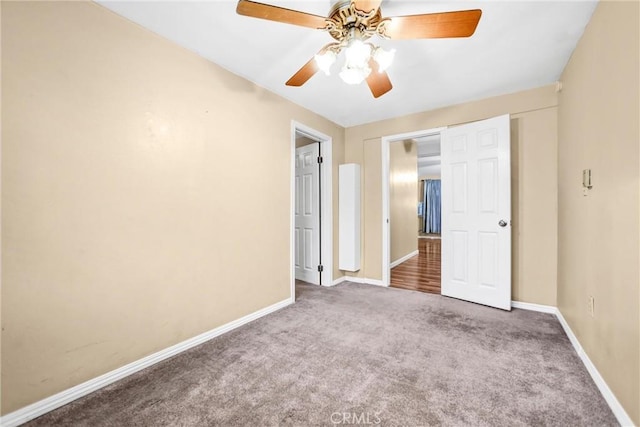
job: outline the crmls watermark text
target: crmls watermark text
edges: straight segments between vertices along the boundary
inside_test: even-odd
[[[377,425],[381,423],[380,412],[335,412],[331,414],[331,422],[335,425]]]

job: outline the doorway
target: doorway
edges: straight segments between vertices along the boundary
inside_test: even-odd
[[[389,204],[390,188],[390,147],[391,143],[439,133],[441,138],[442,215],[441,264],[441,294],[446,296],[507,310],[511,309],[511,271],[510,116],[506,115],[429,131],[416,132],[382,138],[382,205],[383,209],[382,240],[382,269],[384,286],[390,286],[390,208]]]
[[[409,135],[401,135],[383,142],[383,149],[388,155],[383,164],[388,164],[388,177],[382,187],[388,190],[385,204],[388,210],[388,225],[386,229],[388,256],[387,280],[385,284],[391,287],[440,294],[441,283],[440,176],[441,172],[440,157],[440,129],[432,129]]]
[[[291,213],[290,221],[291,269],[291,298],[295,298],[295,280],[300,280],[313,284],[327,286],[332,284],[333,256],[333,235],[332,170],[332,138],[298,122],[292,121],[291,136]]]
[[[321,187],[320,178],[321,174],[320,165],[320,142],[296,132],[295,169],[295,199],[294,222],[295,260],[295,276],[296,280],[316,285],[320,285],[321,267],[321,202],[320,197]]]

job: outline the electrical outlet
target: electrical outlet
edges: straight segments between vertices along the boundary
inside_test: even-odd
[[[595,301],[593,296],[589,296],[589,315],[590,313],[591,317],[594,317],[595,305]]]

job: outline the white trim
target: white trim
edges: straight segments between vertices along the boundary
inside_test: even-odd
[[[517,301],[511,301],[511,307],[521,309],[546,313],[555,314],[559,313],[557,307],[553,306],[536,304]]]
[[[289,229],[290,233],[289,239],[290,243],[290,294],[289,298],[291,302],[295,302],[295,230],[295,169],[296,129],[295,122],[292,122],[290,148],[290,225]]]
[[[352,276],[345,276],[345,281],[362,284],[366,284],[378,286],[387,287],[382,281],[378,279],[364,278]]]
[[[447,127],[440,127],[429,129],[381,137],[382,162],[382,210],[382,279],[381,281],[383,286],[390,286],[390,228],[388,220],[390,216],[389,210],[389,195],[390,191],[389,184],[389,174],[390,164],[389,145],[391,142],[415,138],[439,133]]]
[[[564,318],[561,312],[557,310],[556,315],[565,332],[569,339],[602,395],[614,414],[621,426],[634,426],[633,422],[622,406],[584,350],[567,322]]]
[[[20,425],[82,397],[128,376],[212,339],[266,315],[290,305],[293,302],[289,298],[230,322],[211,330],[164,349],[114,370],[75,386],[1,417],[0,425],[4,427],[12,427]]]
[[[347,281],[348,277],[346,276],[342,276],[339,278],[334,280],[331,286],[334,286],[343,283],[345,281]]]
[[[390,269],[393,268],[402,263],[419,254],[419,250],[416,250],[394,261],[389,265]]]
[[[365,284],[383,287],[389,287],[389,285],[384,283],[382,280],[375,279],[365,278],[363,282]]]
[[[316,130],[292,119],[291,124],[291,157],[290,210],[290,248],[291,278],[291,298],[295,300],[295,248],[294,235],[295,219],[294,215],[295,199],[295,146],[296,132],[300,133],[320,142],[320,153],[324,161],[320,164],[321,172],[321,252],[323,269],[321,286],[333,286],[333,171],[332,138]]]
[[[322,275],[322,285],[327,286],[331,286],[333,281],[333,188],[333,150],[331,137],[325,136],[326,139],[321,143],[321,155],[323,159],[321,166],[321,171],[322,217],[321,237],[322,239],[322,264],[324,268]]]

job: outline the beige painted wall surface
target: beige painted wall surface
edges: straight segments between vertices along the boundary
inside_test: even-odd
[[[512,132],[512,190],[513,222],[512,255],[513,263],[512,284],[513,300],[556,306],[557,235],[557,98],[553,85],[511,94],[350,128],[345,133],[345,161],[362,162],[363,186],[363,195],[362,269],[356,276],[380,280],[382,276],[381,263],[382,254],[381,137],[391,135],[465,123],[510,113]]]
[[[364,195],[364,202],[360,206],[382,206],[382,185],[381,178],[379,173],[382,163],[380,147],[380,139],[370,141],[366,141],[363,147],[364,155],[362,169],[366,168],[363,173],[364,179],[363,191]],[[382,209],[362,209],[363,223],[378,225],[378,234],[374,233],[366,236],[362,235],[365,244],[374,247],[381,247],[382,243],[382,235],[381,231],[382,223]],[[377,258],[373,256],[366,257],[363,266],[365,271],[371,274],[366,278],[380,278],[382,274],[381,263],[381,252],[377,252]],[[369,248],[362,247],[364,252],[369,252]]]
[[[405,141],[397,141],[390,144],[389,155],[389,162],[390,166],[389,177],[390,251],[391,263],[413,252],[418,250],[416,221],[417,215],[418,190],[417,171],[417,146],[415,142],[409,140]]]
[[[640,274],[638,260],[640,253],[639,201],[640,185],[639,143],[640,129],[639,2],[600,2],[562,76],[563,88],[559,100],[559,236],[558,299],[559,308],[592,361],[636,425],[640,425]],[[582,192],[582,171],[585,167],[592,169],[593,187],[585,198]],[[595,296],[595,314],[592,318],[588,311],[588,296]]]
[[[2,207],[2,414],[11,411],[289,297],[290,287],[290,156],[292,119],[334,137],[334,174],[344,160],[343,129],[127,21],[91,2],[2,2]],[[261,208],[259,216],[246,204],[249,199]]]
[[[557,153],[557,108],[546,108],[511,115],[511,150],[512,221],[512,300],[557,306]]]
[[[295,142],[295,147],[298,148],[312,144],[318,142],[304,136],[297,136]]]

